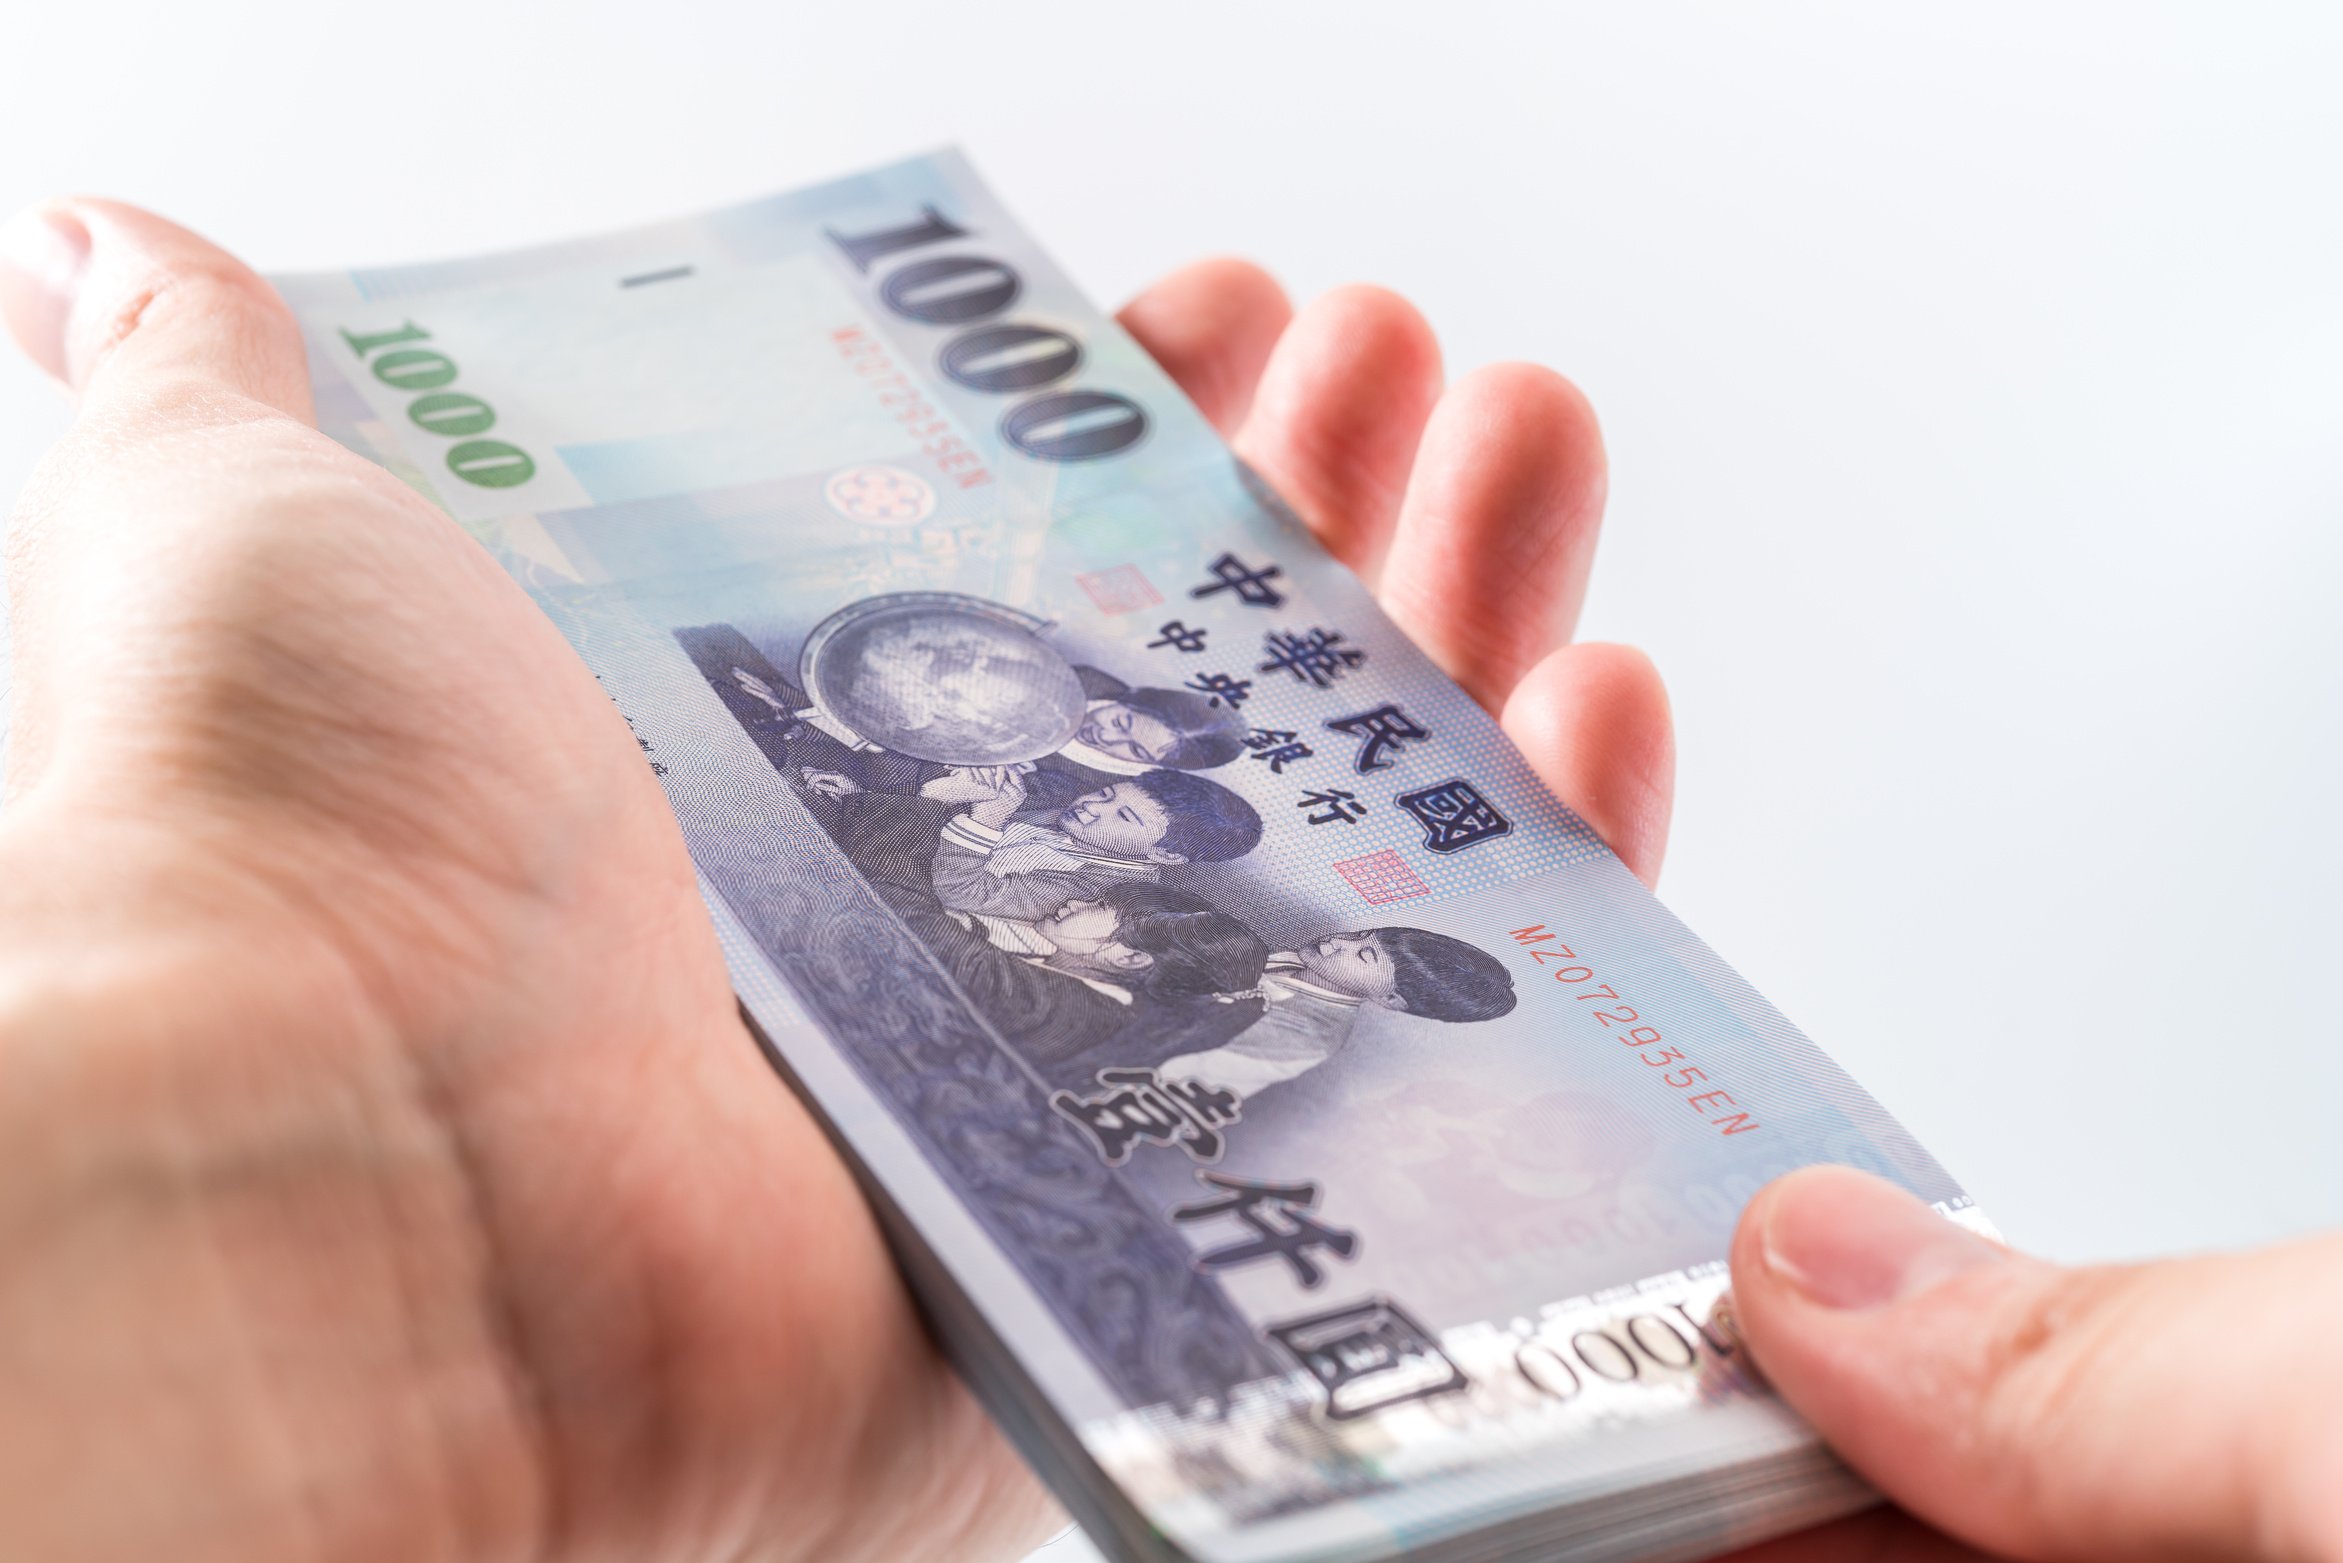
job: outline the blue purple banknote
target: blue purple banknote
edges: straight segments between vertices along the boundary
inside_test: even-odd
[[[621,707],[683,824],[747,1017],[857,1168],[939,1337],[1105,1552],[1150,1561],[1696,1556],[1846,1510],[1866,1497],[1754,1377],[1721,1302],[1728,1235],[1743,1201],[1769,1177],[1816,1160],[1869,1167],[1974,1222],[1960,1188],[1883,1110],[1662,907],[1228,448],[1141,349],[1079,294],[954,154],[942,154],[703,217],[510,256],[291,279],[326,429],[437,500],[530,590]]]

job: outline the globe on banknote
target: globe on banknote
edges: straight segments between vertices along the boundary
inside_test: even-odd
[[[1035,760],[1064,746],[1079,726],[1087,703],[1078,677],[1069,662],[1038,634],[1047,622],[988,601],[953,593],[908,591],[862,599],[831,615],[809,634],[800,653],[799,678],[819,705],[875,744],[913,759],[963,766],[1007,764]]]

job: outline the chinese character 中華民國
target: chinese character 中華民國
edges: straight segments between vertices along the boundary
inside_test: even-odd
[[[1453,852],[1510,832],[1510,822],[1468,781],[1453,779],[1436,785],[1398,796],[1395,801],[1417,819],[1426,830],[1426,848],[1437,853]]]
[[[1405,742],[1429,739],[1431,733],[1405,714],[1396,704],[1385,704],[1367,711],[1327,721],[1325,727],[1361,740],[1361,747],[1356,759],[1356,770],[1362,774],[1386,767],[1393,762],[1383,757],[1385,750],[1401,751]]]
[[[1314,628],[1306,631],[1272,631],[1264,637],[1264,647],[1270,658],[1258,667],[1257,672],[1289,671],[1296,680],[1322,689],[1330,687],[1340,676],[1364,663],[1365,652],[1340,644],[1344,637],[1338,632]]]

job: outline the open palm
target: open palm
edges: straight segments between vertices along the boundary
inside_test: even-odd
[[[745,1036],[678,831],[622,720],[547,621],[446,516],[312,429],[299,334],[263,282],[208,244],[144,213],[84,201],[19,220],[3,301],[20,342],[80,397],[79,421],[30,486],[8,530],[18,686],[11,808],[0,836],[0,917],[52,930],[57,961],[121,947],[165,994],[150,1028],[57,1054],[68,1099],[137,1099],[103,1134],[23,1128],[67,1176],[116,1193],[122,1219],[75,1234],[72,1264],[0,1286],[0,1382],[25,1426],[111,1428],[68,1452],[0,1430],[0,1489],[39,1495],[38,1557],[868,1559],[1013,1556],[1051,1522],[1051,1506],[930,1348],[848,1174]],[[1656,872],[1669,804],[1670,740],[1664,696],[1636,652],[1569,642],[1603,507],[1604,465],[1593,414],[1566,381],[1525,365],[1483,369],[1445,390],[1433,337],[1409,305],[1377,289],[1339,289],[1296,315],[1264,273],[1224,260],[1182,270],[1129,306],[1122,320],[1429,652],[1502,720],[1543,776],[1647,879]],[[170,1328],[105,1302],[120,1295],[169,1298]],[[122,1365],[92,1383],[41,1368],[69,1356]]]

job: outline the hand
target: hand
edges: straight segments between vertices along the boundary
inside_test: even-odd
[[[997,766],[953,766],[920,786],[919,794],[933,801],[956,803],[970,803],[997,798],[1003,792],[1005,768]],[[1020,792],[1023,784],[1017,783]]]
[[[1733,1250],[1733,1306],[1760,1367],[1845,1459],[1899,1505],[1745,1553],[1735,1563],[1946,1563],[1995,1557],[2044,1563],[2150,1559],[2334,1563],[2343,1557],[2343,1344],[2332,1324],[2343,1312],[2343,1236],[2329,1236],[2253,1254],[2071,1271],[2024,1257],[1953,1226],[1893,1186],[1845,1168],[1809,1168],[1769,1186],[1744,1215]]]
[[[552,627],[459,528],[397,481],[313,432],[299,335],[265,284],[209,244],[131,209],[84,201],[20,219],[0,242],[0,302],[20,343],[79,396],[76,427],[38,472],[8,527],[16,679],[10,808],[0,822],[0,1552],[51,1559],[298,1560],[1014,1558],[1055,1523],[1050,1503],[932,1352],[848,1175],[744,1034],[679,832],[623,721]],[[1446,393],[1422,319],[1389,294],[1345,289],[1294,318],[1261,272],[1221,261],[1181,272],[1131,306],[1130,326],[1344,557],[1382,581],[1394,612],[1513,732],[1542,772],[1646,877],[1656,871],[1670,788],[1666,705],[1633,652],[1565,643],[1591,558],[1604,471],[1592,414],[1564,381],[1522,366],[1483,370]]]
[[[745,669],[734,667],[730,673],[736,685],[749,696],[767,705],[778,713],[789,714],[787,705],[766,680]]]
[[[920,794],[934,801],[972,804],[968,816],[975,822],[998,831],[1024,806],[1027,795],[1026,775],[1033,769],[1029,764],[1003,766],[956,767],[922,785]]]
[[[827,797],[841,798],[864,790],[859,783],[842,772],[806,766],[798,770],[808,790]]]
[[[1552,791],[1579,813],[1647,884],[1658,876],[1672,799],[1673,747],[1666,697],[1648,660],[1628,647],[1570,640],[1588,584],[1608,481],[1596,416],[1577,388],[1549,370],[1521,363],[1481,367],[1444,390],[1438,347],[1423,317],[1398,296],[1366,285],[1337,288],[1294,316],[1273,280],[1245,262],[1216,259],[1177,273],[1132,303],[1119,318],[1247,460],[1299,511],[1323,544],[1374,588],[1384,609],[1450,676],[1494,714]]]
[[[1017,766],[993,767],[983,781],[990,789],[974,799],[968,815],[973,822],[994,830],[1002,829],[1025,804],[1028,797],[1027,768]]]

